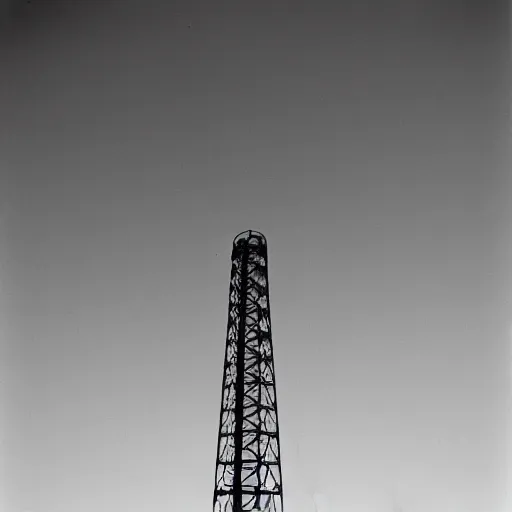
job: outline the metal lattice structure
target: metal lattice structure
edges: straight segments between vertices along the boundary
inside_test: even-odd
[[[228,321],[216,466],[215,486],[213,504],[213,512],[243,512],[250,511],[283,512],[279,435],[269,302],[267,251],[266,239],[262,234],[254,231],[247,231],[238,235],[233,242]]]

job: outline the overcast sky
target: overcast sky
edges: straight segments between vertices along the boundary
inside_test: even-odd
[[[203,512],[211,510],[228,302],[231,243],[236,234],[249,228],[264,232],[269,244],[270,293],[281,438],[285,512],[505,512],[505,481],[510,317],[507,307],[510,194],[506,142],[507,17],[497,2],[456,0],[324,1],[238,0],[33,2],[5,12],[0,39],[0,303],[2,430],[2,497],[5,512]]]

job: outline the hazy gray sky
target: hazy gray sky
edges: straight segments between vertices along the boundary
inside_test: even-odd
[[[281,438],[285,512],[315,512],[314,496],[320,512],[402,512],[505,512],[505,485],[510,316],[507,307],[510,189],[506,152],[507,11],[492,1],[205,1],[159,2],[140,1],[21,3],[2,27],[0,57],[0,334],[2,338],[2,496],[5,512],[202,512],[211,510],[228,300],[231,242],[236,233],[250,228],[264,232],[269,244],[270,291]]]

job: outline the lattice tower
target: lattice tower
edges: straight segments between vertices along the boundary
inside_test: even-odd
[[[250,511],[283,512],[283,506],[279,434],[269,300],[267,245],[265,237],[256,231],[247,231],[238,235],[233,242],[227,334],[224,366],[213,507],[214,512],[243,512]]]

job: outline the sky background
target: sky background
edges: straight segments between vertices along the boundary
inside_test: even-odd
[[[4,512],[203,512],[211,510],[227,316],[231,241],[242,230],[257,229],[268,238],[270,290],[286,512],[511,512],[506,503],[507,412],[512,334],[510,314],[510,185],[507,124],[508,18],[505,2],[456,0],[324,1],[170,1],[41,2],[3,4],[0,40],[0,174],[1,498]]]

